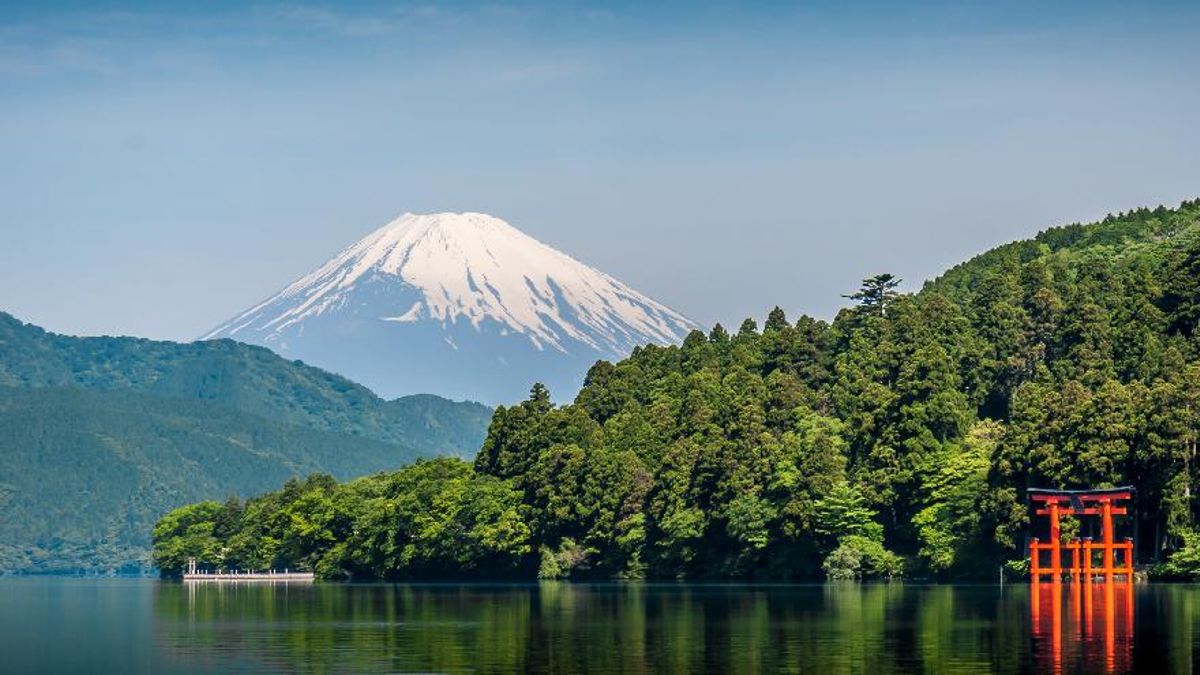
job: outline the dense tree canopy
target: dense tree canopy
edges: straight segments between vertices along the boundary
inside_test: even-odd
[[[497,409],[474,466],[429,463],[340,486],[289,488],[215,513],[241,508],[232,535],[215,534],[216,548],[181,514],[168,515],[155,536],[163,572],[176,572],[180,537],[194,537],[206,564],[306,565],[324,574],[386,577],[473,574],[557,577],[776,578],[994,574],[997,564],[1020,557],[1027,523],[1024,488],[1136,485],[1140,557],[1164,562],[1164,570],[1186,576],[1199,558],[1196,443],[1200,433],[1200,200],[1173,209],[1141,209],[1092,224],[1060,227],[980,255],[910,295],[898,293],[892,275],[872,276],[831,323],[803,316],[793,324],[776,308],[760,329],[749,319],[732,335],[718,324],[706,335],[695,331],[678,347],[644,346],[620,363],[597,362],[573,404],[555,407],[539,384],[524,403]]]

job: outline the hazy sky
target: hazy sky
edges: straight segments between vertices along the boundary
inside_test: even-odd
[[[484,210],[707,324],[763,316],[772,305],[830,318],[861,277],[888,270],[905,278],[909,287],[974,253],[1054,224],[1100,217],[1106,212],[1200,197],[1200,3],[891,3],[787,3],[750,6],[646,3],[329,4],[313,3],[0,3],[0,308],[56,331],[189,339],[277,290],[333,253],[404,211]]]

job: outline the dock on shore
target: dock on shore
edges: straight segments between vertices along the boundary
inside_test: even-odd
[[[227,583],[250,582],[287,583],[312,583],[315,575],[311,572],[300,572],[287,570],[281,571],[272,570],[266,571],[234,570],[225,570],[207,571],[199,570],[194,559],[189,559],[187,568],[182,577],[183,582],[216,582]]]
[[[219,582],[226,583],[249,582],[296,583],[312,583],[315,575],[311,572],[292,572],[288,571],[282,572],[271,571],[265,572],[244,572],[224,571],[226,572],[208,572],[184,573],[182,578],[184,582]]]

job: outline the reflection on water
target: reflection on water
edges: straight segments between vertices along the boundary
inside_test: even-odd
[[[5,672],[347,672],[818,672],[822,673],[971,672],[1190,672],[1200,640],[1194,618],[1200,610],[1200,586],[1042,583],[1036,587],[884,585],[771,586],[639,584],[437,585],[188,586],[154,581],[0,580],[0,646]]]
[[[1017,631],[990,639],[972,630],[979,620],[971,603],[955,604],[956,589],[936,586],[913,594],[902,585],[777,587],[659,585],[578,585],[551,583],[532,586],[325,586],[268,589],[251,586],[161,587],[155,602],[163,632],[157,637],[166,649],[197,658],[214,653],[260,668],[314,667],[381,671],[638,672],[773,672],[817,669],[823,672],[905,672],[954,659],[961,666],[984,666],[995,651],[1020,651],[1028,640]],[[967,590],[987,606],[999,600],[994,588]]]
[[[1087,669],[1105,672],[1128,672],[1134,667],[1134,587],[1132,583],[1109,580],[1098,583],[1075,582],[1067,584],[1056,581],[1030,584],[1030,613],[1036,663],[1041,671],[1060,673],[1075,663],[1087,664]]]

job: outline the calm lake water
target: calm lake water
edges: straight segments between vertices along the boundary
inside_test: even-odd
[[[1043,583],[1034,594],[1030,586],[862,585],[771,586],[652,584],[429,585],[195,586],[146,580],[0,579],[0,672],[62,672],[666,672],[967,673],[980,672],[1191,672],[1200,652],[1200,586],[1095,584],[1089,588]]]

